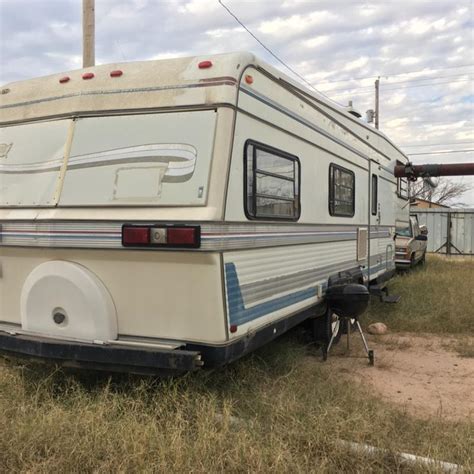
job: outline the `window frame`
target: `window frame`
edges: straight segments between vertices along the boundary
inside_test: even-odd
[[[244,213],[248,220],[265,220],[270,221],[274,220],[294,222],[298,221],[301,215],[301,164],[300,160],[297,156],[257,141],[252,139],[246,139],[244,146],[243,154],[244,168],[243,172],[244,176],[243,182],[244,192],[243,196],[244,204]],[[295,199],[286,201],[292,201],[297,204],[297,213],[293,217],[265,215],[258,215],[256,205],[257,192],[256,191],[256,176],[258,168],[256,166],[257,150],[265,151],[285,159],[292,161],[296,167],[294,178],[287,180],[293,182],[294,193]],[[252,160],[251,167],[253,186],[251,195],[248,192],[248,175],[249,163],[248,148],[253,145],[253,152],[250,158]],[[263,172],[267,176],[273,176],[279,179],[285,179],[284,177],[268,172]],[[252,204],[254,209],[249,209],[249,196],[252,197]],[[276,195],[274,199],[279,199]],[[267,197],[272,198],[272,196]],[[285,201],[285,199],[280,200]]]
[[[371,191],[371,215],[373,216],[377,216],[378,210],[378,178],[377,174],[373,173],[372,172]]]
[[[397,178],[397,196],[401,199],[408,201],[410,198],[410,194],[409,183],[408,178],[404,177],[401,177]],[[406,196],[402,195],[401,183],[403,182],[406,183]],[[404,165],[401,161],[397,160],[396,164],[399,165]]]
[[[332,216],[351,218],[355,216],[355,202],[356,184],[355,175],[354,171],[339,165],[335,163],[330,163],[329,170],[329,177],[328,202],[328,206],[329,214]],[[333,170],[337,169],[352,175],[353,180],[352,207],[352,213],[348,214],[337,212],[334,206],[335,193],[334,180],[334,174]]]

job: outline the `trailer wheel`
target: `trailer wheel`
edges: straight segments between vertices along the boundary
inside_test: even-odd
[[[338,343],[342,333],[342,327],[341,320],[338,315],[328,308],[324,315],[313,320],[313,336],[315,341],[324,344],[328,344],[331,338],[334,331],[337,331],[334,338],[333,345]]]
[[[422,257],[420,261],[421,265],[424,265],[426,262],[426,252],[424,252]]]

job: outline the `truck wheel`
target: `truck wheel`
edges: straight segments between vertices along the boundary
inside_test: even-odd
[[[411,256],[410,261],[410,267],[413,268],[414,268],[416,264],[415,258],[415,254],[414,252]]]
[[[313,321],[313,336],[315,341],[324,344],[328,344],[331,338],[334,331],[336,331],[335,337],[333,343],[334,344],[338,343],[342,333],[342,325],[339,316],[335,314],[332,310],[328,308],[326,312],[323,316],[315,318]]]

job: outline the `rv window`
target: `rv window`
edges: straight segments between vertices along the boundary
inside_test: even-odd
[[[401,178],[397,178],[397,195],[401,198],[407,200],[409,199],[409,192],[408,179],[405,177]],[[403,163],[402,162],[397,160],[396,163],[398,165],[403,165]]]
[[[298,158],[268,146],[254,142],[248,141],[245,148],[246,173],[245,175],[246,197],[245,209],[247,217],[252,218],[298,220],[300,211],[299,198],[299,180],[300,166]]]
[[[378,207],[378,180],[377,175],[373,174],[372,175],[372,192],[371,199],[372,197],[371,204],[371,211],[372,215],[377,215]]]
[[[354,216],[355,210],[355,176],[353,172],[349,170],[331,163],[329,171],[329,211],[332,216],[337,216],[350,217]]]
[[[397,178],[397,193],[400,198],[407,200],[409,197],[408,182],[407,178]]]

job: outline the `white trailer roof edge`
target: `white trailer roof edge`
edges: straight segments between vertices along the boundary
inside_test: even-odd
[[[18,107],[24,108],[39,102],[69,99],[75,96],[83,99],[89,95],[99,95],[90,84],[97,84],[109,87],[109,90],[101,90],[100,94],[112,94],[119,92],[110,85],[120,83],[125,93],[136,92],[145,94],[153,89],[147,81],[157,72],[157,65],[161,65],[160,72],[172,69],[174,64],[181,68],[176,87],[191,88],[189,81],[200,81],[194,87],[217,85],[225,85],[225,80],[234,80],[239,84],[246,68],[252,67],[262,71],[276,79],[280,83],[288,85],[312,100],[330,109],[341,117],[383,139],[407,160],[408,158],[385,134],[353,116],[335,103],[298,82],[274,67],[259,59],[254,54],[247,52],[235,52],[215,55],[204,55],[171,59],[107,64],[10,83],[2,87],[0,98],[0,110],[9,111]],[[50,96],[37,99],[39,86],[47,83],[46,91],[50,90],[52,94],[62,85],[59,81],[65,78],[70,78],[65,82],[76,82],[79,86],[63,96]],[[205,106],[236,106],[237,93],[224,94],[222,102],[193,103],[169,105],[168,108],[187,108]],[[134,107],[127,109],[118,107],[114,110],[70,110],[62,116],[89,114],[136,112],[141,109]],[[18,102],[12,102],[10,94],[18,88],[23,89],[22,95],[25,100]],[[15,123],[32,120],[45,120],[53,115],[25,118],[21,112]],[[103,74],[122,70],[126,72],[117,82]],[[200,63],[207,60],[212,62],[212,68],[198,69]],[[91,73],[97,75],[91,80],[80,80],[81,76]],[[6,125],[13,124],[11,120],[0,120],[0,124]],[[203,72],[212,71],[211,77]],[[163,91],[166,86],[154,89]],[[205,79],[213,79],[213,85]],[[235,77],[227,75],[236,72]],[[164,107],[157,105],[155,110]],[[222,82],[215,82],[217,77]],[[131,77],[124,81],[125,76]]]

